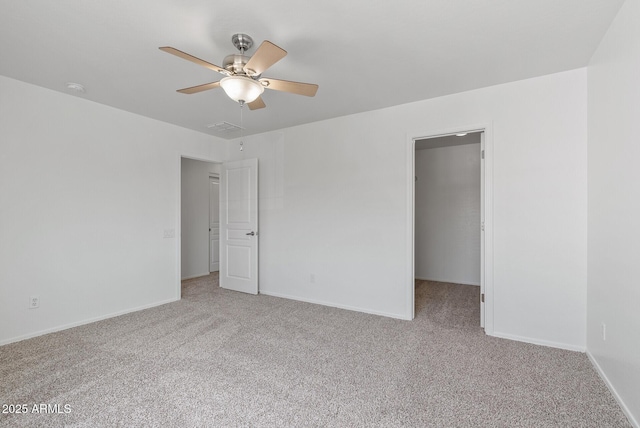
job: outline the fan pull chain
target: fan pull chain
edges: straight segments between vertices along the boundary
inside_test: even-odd
[[[240,101],[239,104],[240,102],[240,150],[242,153],[243,149],[243,111],[244,101]]]

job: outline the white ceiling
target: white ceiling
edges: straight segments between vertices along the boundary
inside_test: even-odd
[[[225,55],[237,52],[229,40],[234,33],[250,34],[258,45],[265,38],[287,50],[289,55],[265,72],[263,76],[320,84],[315,99],[269,90],[262,96],[268,108],[243,112],[246,135],[406,103],[585,66],[624,0],[355,0],[289,1],[151,0],[0,0],[0,74],[65,93],[67,81],[80,83],[87,88],[83,98],[216,136],[206,125],[224,121],[239,125],[240,108],[219,89],[187,96],[174,90],[221,79],[219,74],[158,50],[167,44],[220,66]]]

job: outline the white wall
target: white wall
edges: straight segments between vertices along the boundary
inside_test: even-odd
[[[0,76],[0,316],[0,344],[60,328],[178,299],[180,274],[178,238],[163,238],[165,229],[179,231],[180,201],[180,155],[223,161],[227,143],[213,137]],[[40,309],[26,309],[29,295],[39,295]]]
[[[210,190],[209,177],[211,173],[220,174],[220,165],[191,159],[183,158],[181,164],[181,257],[181,275],[183,279],[198,277],[209,274],[209,230]]]
[[[244,153],[233,143],[228,154],[231,158],[258,157],[260,161],[260,290],[264,293],[323,303],[402,318],[411,312],[404,294],[409,280],[407,276],[407,142],[408,136],[434,134],[440,130],[488,123],[492,127],[494,244],[494,334],[574,349],[585,349],[586,298],[586,68],[310,124],[245,138]]]
[[[480,285],[480,218],[480,134],[475,134],[478,142],[474,144],[459,145],[415,150],[415,171],[417,179],[415,186],[415,277],[419,279],[474,285]]]
[[[622,7],[593,57],[588,70],[589,105],[588,220],[588,352],[606,377],[636,425],[640,426],[640,270],[640,169],[637,164],[640,157],[638,122],[640,115],[640,0],[628,0]],[[606,323],[606,342],[602,337],[601,325]]]

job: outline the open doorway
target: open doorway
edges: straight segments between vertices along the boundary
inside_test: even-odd
[[[181,213],[180,248],[181,280],[190,279],[209,275],[212,267],[212,237],[212,222],[217,218],[210,215],[212,207],[211,195],[212,191],[212,178],[219,177],[221,166],[217,163],[209,162],[181,157]]]
[[[181,185],[180,190],[180,239],[178,247],[179,255],[179,297],[185,281],[211,280],[211,284],[235,291],[258,294],[258,160],[254,158],[222,163],[204,161],[181,157],[180,162]],[[217,198],[219,207],[212,207]],[[219,212],[219,216],[211,215]]]
[[[481,271],[481,132],[470,132],[417,140],[415,144],[415,223],[414,268],[417,294],[426,292],[441,293],[445,291],[458,299],[472,299],[480,301]],[[474,313],[481,310],[481,306],[472,305]],[[416,303],[419,310],[424,299],[417,299]],[[471,318],[482,319],[481,314],[477,313]]]
[[[409,138],[407,155],[409,176],[408,181],[408,251],[409,255],[407,292],[410,318],[416,315],[416,280],[434,281],[466,287],[477,300],[476,325],[484,326],[486,334],[492,334],[491,292],[489,288],[492,273],[490,268],[491,260],[491,176],[490,129],[486,126],[455,129],[444,132],[433,132],[417,133]]]

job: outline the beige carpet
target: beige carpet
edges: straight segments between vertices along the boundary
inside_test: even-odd
[[[418,281],[416,294],[417,319],[408,322],[265,296],[252,296],[219,289],[215,275],[183,283],[183,301],[0,347],[0,403],[5,404],[27,404],[28,414],[0,414],[0,426],[70,427],[233,427],[238,426],[285,427],[622,427],[629,426],[623,414],[584,354],[487,337],[478,326],[477,287]],[[48,404],[62,413],[32,414],[33,405]]]

